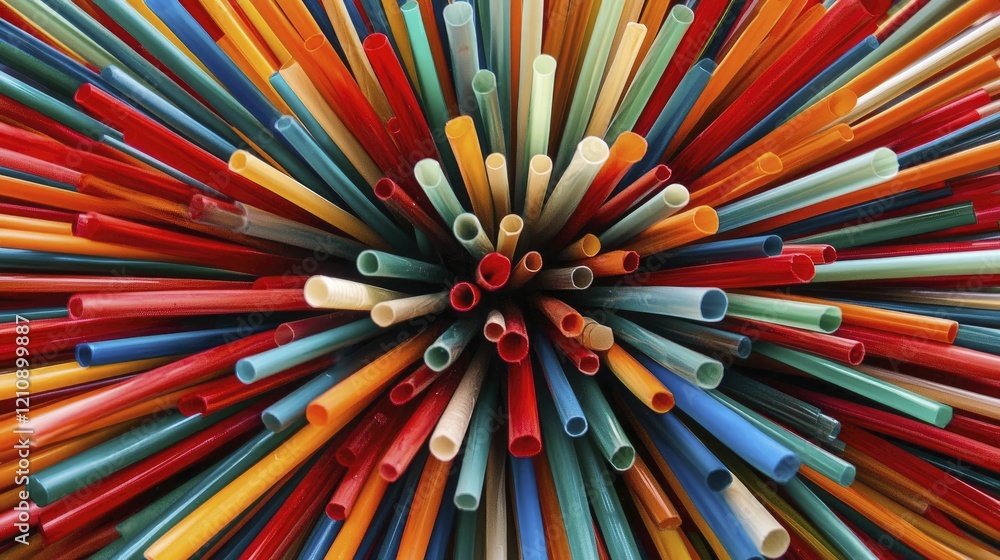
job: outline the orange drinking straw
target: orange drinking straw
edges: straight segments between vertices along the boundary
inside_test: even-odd
[[[749,165],[736,173],[690,195],[689,205],[702,205],[716,207],[724,203],[744,196],[755,191],[768,184],[784,170],[783,161],[773,153],[767,152],[758,158]]]
[[[674,405],[674,398],[671,392],[650,372],[630,354],[617,344],[613,344],[610,349],[602,354],[602,361],[637,398],[652,410],[658,413],[668,412]]]
[[[735,290],[736,293],[826,305],[838,307],[842,313],[842,323],[891,332],[920,339],[925,339],[948,344],[953,343],[958,331],[958,323],[954,321],[903,312],[886,310],[870,307],[803,296],[787,294],[775,291],[753,290]]]
[[[0,229],[0,247],[18,249],[81,255],[133,259],[176,263],[185,261],[179,258],[144,250],[98,242],[72,236],[14,230]]]
[[[821,475],[804,464],[800,469],[800,473],[825,491],[875,523],[881,528],[900,540],[925,557],[943,560],[965,560],[965,556],[931,538],[883,506],[853,487],[843,487]]]
[[[660,486],[655,477],[643,460],[640,455],[636,455],[633,467],[627,470],[623,474],[625,481],[642,513],[648,516],[657,530],[668,529],[677,529],[681,524],[681,519],[676,509]]]
[[[258,34],[267,46],[270,51],[271,56],[277,61],[277,67],[285,64],[292,56],[271,29],[267,22],[253,4],[251,0],[235,0],[236,3],[246,16],[249,23]]]
[[[94,211],[118,217],[143,220],[148,219],[147,214],[136,205],[123,201],[116,201],[30,182],[10,177],[0,176],[0,190],[4,197],[30,202],[36,205],[78,212],[85,212]]]
[[[570,558],[571,554],[555,487],[548,459],[546,453],[541,453],[533,458],[539,497],[546,538],[546,546],[549,558]]]
[[[46,233],[58,235],[72,235],[72,224],[69,223],[16,216],[6,215],[0,215],[0,229],[8,229],[29,232]]]
[[[389,483],[379,475],[376,468],[370,474],[351,512],[345,521],[325,557],[326,560],[346,560],[354,557],[374,516],[379,505],[382,501]]]
[[[464,183],[468,192],[473,208],[474,214],[480,219],[483,228],[490,239],[495,239],[496,231],[494,221],[493,203],[484,161],[473,119],[466,114],[448,121],[445,127],[445,132],[454,154]]]
[[[402,370],[422,357],[424,352],[444,329],[443,324],[434,324],[374,360],[312,401],[307,407],[306,414],[310,424],[332,429],[331,435],[345,425],[372,402],[392,381]]]
[[[445,488],[452,463],[440,461],[430,454],[427,459],[417,486],[400,542],[397,560],[418,560],[424,557],[444,495]]]
[[[668,558],[672,560],[687,560],[692,558],[679,534],[679,529],[664,529],[658,528],[650,517],[647,511],[639,507],[638,512],[657,551],[661,558]],[[634,492],[630,490],[633,500],[638,500]]]
[[[654,225],[628,242],[623,249],[635,251],[644,256],[678,247],[716,233],[719,226],[719,221],[715,210],[707,206],[700,206],[665,219]]]
[[[839,153],[850,147],[858,145],[855,133],[849,125],[841,123],[833,126],[823,131],[816,133],[802,141],[799,145],[785,152],[780,155],[784,169],[775,177],[769,182],[774,182],[797,175],[800,172],[820,165],[830,158],[832,154]]]
[[[81,366],[75,361],[56,364],[31,369],[31,389],[33,393],[41,393],[58,389],[147,370],[176,360],[177,356],[162,358],[154,358],[87,367]],[[14,373],[0,375],[0,395],[13,395],[15,391],[15,384],[16,378]]]

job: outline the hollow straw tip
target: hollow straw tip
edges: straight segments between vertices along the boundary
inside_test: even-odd
[[[437,344],[433,344],[426,349],[423,358],[426,365],[432,370],[436,372],[444,371],[452,363],[452,356],[450,351],[444,346]]]
[[[528,458],[539,454],[542,449],[542,444],[539,438],[534,435],[520,435],[512,438],[508,444],[508,448],[511,455],[518,458]]]
[[[510,331],[505,331],[497,342],[499,356],[507,363],[517,363],[526,358],[529,351],[529,345],[527,337],[523,333]]]
[[[716,288],[711,288],[704,291],[699,302],[699,312],[703,321],[714,322],[720,321],[726,314],[728,307],[728,298],[725,292]]]

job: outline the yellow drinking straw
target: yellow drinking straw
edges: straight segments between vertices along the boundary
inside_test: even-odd
[[[76,361],[66,362],[31,369],[31,387],[33,391],[40,393],[96,381],[148,370],[173,361],[178,360],[178,355],[164,358],[153,358],[86,367],[79,365]],[[14,395],[16,378],[14,373],[0,375],[0,394]]]
[[[648,30],[642,25],[635,23],[628,23],[625,27],[613,59],[606,72],[603,84],[597,98],[585,135],[603,137],[607,130],[621,98],[628,77],[636,62],[639,49]]]
[[[466,114],[448,121],[445,131],[459,167],[460,172],[472,203],[474,214],[480,218],[483,228],[491,240],[495,238],[496,232],[492,196],[483,158],[473,119]]]

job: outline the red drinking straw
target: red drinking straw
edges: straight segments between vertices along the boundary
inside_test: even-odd
[[[197,414],[208,415],[236,404],[317,373],[330,366],[336,361],[333,357],[326,356],[311,360],[274,375],[248,385],[244,383],[235,376],[229,375],[197,386],[190,392],[183,395],[178,402],[178,410],[187,417]]]
[[[284,275],[282,276],[265,276],[257,278],[252,284],[252,289],[258,289],[262,290],[273,289],[303,289],[310,276]]]
[[[466,369],[471,359],[472,353],[465,352],[448,368],[440,372],[433,371],[425,364],[421,364],[416,370],[394,386],[389,395],[391,402],[395,405],[400,406],[406,404],[416,397],[420,395],[445,373],[455,372],[460,376]]]
[[[174,278],[124,277],[99,276],[0,274],[0,292],[7,293],[72,293],[95,292],[133,292],[185,290],[247,289],[251,284],[247,282]]]
[[[564,336],[553,324],[547,322],[542,324],[549,338],[554,344],[574,365],[580,372],[589,375],[595,375],[600,367],[600,359],[597,354],[583,346],[581,343],[574,338]]]
[[[275,331],[275,341],[277,345],[281,346],[303,338],[341,326],[358,318],[358,314],[346,311],[332,313],[280,324]]]
[[[426,442],[451,399],[463,376],[464,370],[455,370],[439,379],[408,418],[384,452],[379,463],[378,471],[381,477],[394,483],[407,469],[417,454]]]
[[[882,43],[925,6],[931,1],[929,0],[912,0],[884,22],[881,27],[875,35],[880,45]]]
[[[863,342],[867,354],[907,363],[914,363],[969,378],[985,378],[995,381],[1000,381],[1000,356],[977,351],[958,346],[914,338],[890,332],[869,329],[853,325],[845,324],[838,329],[838,335]]]
[[[245,290],[181,290],[177,291],[159,291],[128,293],[102,293],[75,295],[69,299],[69,310],[71,318],[124,317],[142,317],[154,314],[162,316],[188,316],[250,312],[303,311],[312,309],[306,301],[303,290],[269,290],[265,291]]]
[[[223,420],[151,456],[114,473],[87,487],[87,497],[84,501],[78,495],[71,495],[57,501],[46,508],[41,517],[41,530],[46,540],[51,542],[61,539],[73,531],[94,525],[118,507],[142,494],[168,478],[197,463],[222,446],[260,425],[259,415],[270,402],[264,402]]]
[[[44,160],[33,157],[24,153],[0,147],[0,166],[79,188],[82,181],[83,174],[77,171],[60,166]]]
[[[721,329],[745,335],[754,340],[759,340],[776,344],[851,365],[860,364],[865,357],[865,346],[860,342],[846,338],[808,331],[761,321],[745,319],[725,319],[720,323],[715,323]]]
[[[0,99],[0,115],[8,118],[10,122],[16,122],[27,126],[40,133],[53,138],[61,143],[96,153],[125,162],[132,161],[130,158],[111,148],[77,132],[45,115],[11,99],[4,97]]]
[[[848,421],[860,427],[965,461],[974,465],[993,470],[1000,462],[1000,449],[964,436],[952,433],[919,421],[806,390],[783,385],[782,390],[790,394],[801,398],[839,419]],[[875,455],[881,459],[885,454],[884,448]]]
[[[352,467],[357,461],[359,457],[363,456],[372,445],[395,415],[398,409],[387,399],[381,399],[367,412],[358,416],[359,420],[340,446],[336,454],[337,461],[346,467]]]
[[[508,365],[508,448],[511,455],[521,458],[534,456],[541,452],[542,447],[540,422],[538,412],[536,394],[530,357]]]
[[[726,289],[798,284],[808,283],[815,276],[815,266],[812,259],[804,254],[792,254],[765,258],[686,267],[651,273],[644,278],[636,281],[639,285],[662,286],[682,286],[686,287],[709,286]]]
[[[584,322],[581,314],[567,304],[560,300],[546,296],[534,296],[530,298],[530,303],[537,309],[550,321],[555,325],[563,336],[570,337],[574,337],[579,335],[583,332]]]
[[[587,230],[602,231],[608,227],[634,205],[651,193],[659,189],[670,179],[672,172],[666,165],[660,164],[644,174],[627,187],[613,196],[599,208],[587,225]]]
[[[511,270],[511,262],[509,258],[497,252],[491,252],[484,256],[477,265],[476,272],[476,281],[478,285],[487,291],[493,292],[503,288],[507,283],[510,278]]]
[[[146,372],[119,384],[65,405],[48,414],[40,413],[31,416],[31,426],[35,431],[35,443],[41,447],[56,440],[63,434],[71,432],[77,428],[129,407],[137,402],[187,384],[219,371],[233,368],[238,360],[274,348],[273,331],[266,331],[195,354]]]
[[[529,350],[529,342],[525,320],[519,306],[508,302],[504,306],[503,312],[505,323],[505,330],[497,342],[498,353],[501,359],[508,363],[518,363],[527,358]]]
[[[853,248],[838,252],[838,257],[843,260],[867,259],[888,257],[973,251],[1000,249],[1000,240],[994,239],[984,239],[969,241],[949,241],[904,245],[887,245],[872,247]]]
[[[234,244],[166,230],[93,212],[80,215],[73,229],[74,235],[89,240],[141,248],[183,259],[188,262],[215,268],[222,268],[255,275],[280,275],[294,268],[300,261],[289,258],[262,252]]]
[[[451,290],[449,294],[449,300],[453,309],[460,312],[468,312],[475,308],[478,304],[482,294],[476,285],[469,282],[458,282]]]
[[[978,419],[964,414],[954,414],[952,420],[946,427],[947,430],[986,443],[995,447],[1000,447],[1000,427],[983,420]]]
[[[817,244],[785,244],[782,249],[782,255],[801,254],[808,256],[815,264],[829,264],[837,260],[837,252],[835,248],[829,245]]]
[[[361,451],[340,482],[329,499],[325,509],[327,515],[334,520],[343,520],[349,516],[361,493],[369,476],[375,476],[375,471],[383,452],[390,440],[392,434],[396,432],[402,421],[403,416],[399,407],[394,407],[390,411],[393,415],[384,429],[378,431]]]
[[[391,211],[404,221],[411,223],[429,237],[440,249],[455,253],[457,246],[457,241],[446,232],[440,218],[435,219],[436,214],[429,214],[397,183],[389,178],[382,178],[375,184],[374,191],[376,197],[388,206]]]
[[[67,223],[73,223],[76,221],[78,214],[74,213],[35,207],[6,203],[0,203],[0,214],[51,221]]]

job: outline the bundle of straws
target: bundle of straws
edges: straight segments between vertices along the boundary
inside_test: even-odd
[[[468,0],[3,0],[0,4],[0,421],[0,557],[7,559],[647,559],[1000,559],[1000,173],[1000,0]]]

